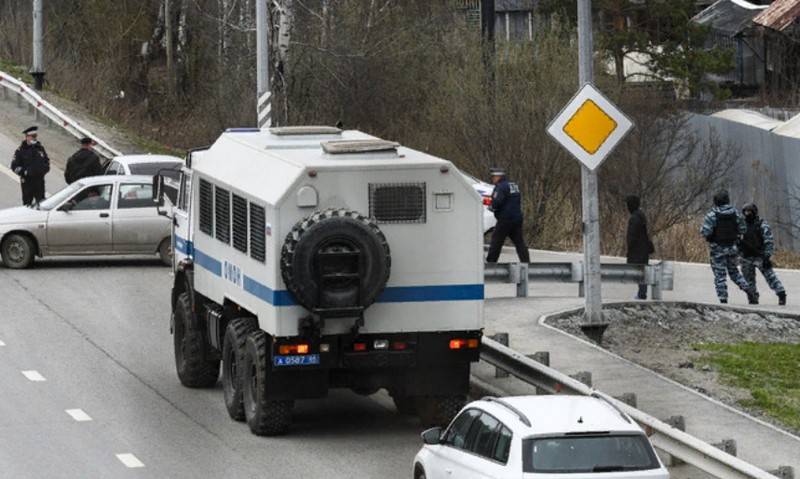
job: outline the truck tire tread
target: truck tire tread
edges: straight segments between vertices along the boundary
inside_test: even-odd
[[[242,391],[242,370],[244,362],[245,347],[247,336],[259,327],[256,318],[245,317],[232,319],[228,324],[223,344],[223,370],[222,377],[224,397],[226,408],[231,418],[237,421],[245,421]],[[229,378],[231,370],[227,362],[231,352],[228,348],[235,348],[236,368],[237,373],[235,378]]]
[[[174,342],[177,372],[180,380],[183,385],[190,388],[207,388],[215,385],[219,376],[220,360],[207,359],[206,343],[198,323],[193,316],[190,297],[188,292],[183,292],[177,298],[175,308],[175,323]],[[183,353],[178,352],[182,346]]]

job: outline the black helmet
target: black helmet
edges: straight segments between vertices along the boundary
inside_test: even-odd
[[[730,199],[729,194],[727,190],[723,190],[714,195],[713,200],[715,206],[719,207],[730,204]]]
[[[756,204],[752,203],[748,203],[743,207],[742,212],[745,213],[749,211],[753,211],[753,216],[756,217],[758,216],[758,209]]]

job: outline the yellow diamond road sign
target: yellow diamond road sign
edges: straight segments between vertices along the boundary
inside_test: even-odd
[[[550,125],[547,132],[587,167],[593,170],[598,167],[607,156],[633,126],[631,121],[593,86],[587,83],[567,105]]]

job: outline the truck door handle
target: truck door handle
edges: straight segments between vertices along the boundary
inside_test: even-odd
[[[101,213],[98,215],[102,218],[107,218],[109,217],[109,213]]]

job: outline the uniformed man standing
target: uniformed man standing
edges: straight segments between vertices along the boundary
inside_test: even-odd
[[[83,178],[93,176],[101,175],[103,171],[100,158],[93,150],[94,143],[92,139],[85,137],[79,140],[82,147],[67,160],[66,166],[64,174],[66,183],[70,184]]]
[[[726,304],[728,300],[727,275],[747,294],[749,301],[753,301],[755,292],[739,271],[737,263],[738,257],[737,243],[747,230],[745,222],[740,213],[730,203],[728,191],[722,191],[713,196],[714,206],[706,215],[701,229],[701,233],[710,245],[710,263],[715,279],[716,292],[721,303]]]
[[[523,221],[520,190],[517,184],[509,181],[504,170],[493,167],[490,171],[491,181],[495,186],[492,196],[491,208],[497,220],[492,236],[487,256],[486,261],[492,263],[497,261],[506,238],[510,238],[515,246],[520,262],[530,263],[529,253],[523,235]]]
[[[778,297],[779,305],[786,305],[786,291],[774,271],[771,259],[774,252],[774,239],[770,227],[767,222],[759,218],[757,206],[752,203],[744,206],[743,213],[747,227],[746,231],[740,242],[739,248],[742,259],[742,274],[753,289],[753,294],[750,300],[750,304],[758,304],[759,296],[756,281],[756,269],[759,269],[770,287]]]
[[[38,140],[38,127],[34,126],[24,130],[25,138],[20,147],[16,150],[10,167],[20,178],[22,194],[22,201],[24,205],[30,205],[44,199],[45,193],[45,175],[50,171],[50,160],[43,146]]]

